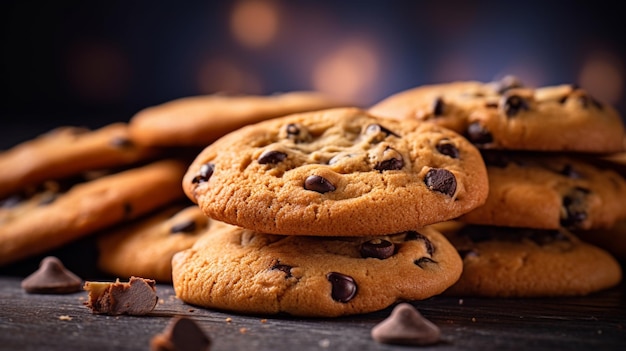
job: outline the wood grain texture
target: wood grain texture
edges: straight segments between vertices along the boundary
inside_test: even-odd
[[[161,332],[175,315],[183,315],[195,319],[213,341],[211,350],[299,350],[407,350],[413,348],[379,344],[370,338],[371,328],[388,316],[392,308],[371,314],[331,319],[304,319],[285,316],[248,316],[223,313],[187,305],[176,298],[171,286],[158,284],[156,292],[161,299],[152,313],[143,317],[93,315],[83,304],[87,296],[86,292],[64,295],[45,295],[27,294],[20,287],[20,277],[0,276],[0,350],[149,350],[149,342],[153,335]],[[418,348],[422,350],[587,350],[626,350],[626,286],[622,286],[587,297],[552,299],[494,299],[437,297],[413,303],[423,315],[441,328],[443,341],[437,345]]]

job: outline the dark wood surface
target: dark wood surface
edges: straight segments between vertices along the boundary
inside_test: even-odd
[[[0,350],[149,350],[150,339],[165,328],[173,316],[182,315],[194,318],[213,341],[211,350],[299,350],[407,350],[413,347],[378,344],[370,338],[371,328],[389,315],[391,308],[371,314],[331,319],[307,319],[284,316],[247,316],[208,310],[188,305],[177,299],[171,286],[161,284],[156,287],[160,300],[153,312],[143,317],[94,315],[83,304],[87,296],[86,292],[63,295],[47,295],[27,294],[20,287],[21,277],[0,276]],[[584,297],[545,299],[496,299],[435,297],[425,301],[413,302],[422,314],[441,328],[443,340],[439,344],[418,349],[436,350],[626,350],[626,289],[623,285],[610,290]]]

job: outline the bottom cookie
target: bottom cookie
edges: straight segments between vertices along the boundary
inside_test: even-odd
[[[447,295],[460,296],[509,297],[548,297],[585,295],[615,286],[621,281],[622,276],[621,267],[614,257],[605,251],[582,241],[566,230],[546,230],[453,224],[449,224],[446,229],[441,225],[437,226],[457,249],[463,260],[463,272],[459,280],[444,293]]]
[[[377,237],[331,237],[285,236],[262,234],[221,223],[214,226],[191,248],[175,255],[172,262],[174,288],[178,297],[189,304],[247,314],[270,314],[285,313],[298,316],[327,317],[366,313],[383,309],[398,301],[425,299],[442,292],[456,281],[461,273],[462,262],[455,249],[441,234],[430,228]]]

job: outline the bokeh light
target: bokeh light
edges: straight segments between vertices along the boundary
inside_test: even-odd
[[[198,89],[201,94],[223,93],[234,94],[246,93],[247,94],[261,94],[263,90],[260,78],[252,71],[243,67],[243,65],[237,63],[232,59],[218,57],[207,60],[200,68],[198,76]]]
[[[624,94],[624,66],[622,62],[619,58],[607,51],[598,51],[589,54],[583,65],[578,79],[578,83],[597,99],[612,104],[617,104],[619,100]]]
[[[230,27],[233,35],[237,41],[245,47],[254,48],[259,48],[268,45],[274,38],[278,32],[279,22],[278,8],[276,1],[266,0],[244,0],[236,3],[233,9],[230,19]]]

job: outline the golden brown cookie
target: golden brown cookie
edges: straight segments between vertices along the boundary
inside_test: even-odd
[[[582,230],[575,231],[574,234],[576,235],[584,241],[597,246],[611,253],[613,256],[622,261],[626,261],[626,219],[624,219],[619,221],[610,228],[604,229]]]
[[[19,215],[8,215],[0,225],[0,266],[5,264],[59,247],[76,239],[103,229],[138,217],[168,203],[184,197],[180,184],[187,163],[173,160],[163,160],[144,166],[113,174],[75,185],[66,192],[59,194],[47,201],[39,202],[37,206],[28,206],[27,210],[20,210]],[[21,206],[18,202],[12,206]]]
[[[448,295],[462,296],[507,297],[541,297],[585,295],[615,286],[621,281],[622,273],[619,263],[606,251],[582,241],[564,229],[556,230],[542,230],[522,228],[509,228],[490,226],[460,226],[452,230],[441,230],[456,248],[463,259],[463,272],[459,280],[444,293]]]
[[[144,145],[171,146],[199,146],[204,147],[223,135],[246,125],[273,118],[299,112],[311,111],[340,106],[346,106],[319,92],[303,91],[262,96],[252,95],[240,95],[236,96],[222,95],[214,95],[198,96],[182,98],[144,109],[133,116],[130,122],[130,130],[134,138]]]
[[[183,184],[186,193],[209,217],[264,233],[278,234],[358,236],[398,232],[457,217],[482,204],[488,193],[486,172],[481,155],[467,140],[452,131],[427,123],[378,119],[357,108],[339,108],[278,118],[242,128],[220,139],[202,151],[186,173]]]
[[[609,169],[602,169],[575,157],[538,154],[527,155],[495,153],[484,153],[484,158],[487,165],[489,180],[489,193],[485,204],[460,217],[461,221],[474,224],[547,229],[557,229],[562,226],[571,229],[610,228],[619,220],[626,217],[626,180],[619,174]]]
[[[175,253],[191,247],[199,237],[203,233],[208,229],[210,221],[197,206],[186,203],[176,203],[158,211],[149,214],[131,223],[124,224],[103,233],[98,238],[97,242],[99,251],[98,266],[101,270],[117,277],[128,278],[132,276],[138,276],[153,279],[159,282],[171,282],[171,259]]]
[[[35,186],[45,181],[70,177],[85,171],[124,166],[148,159],[159,154],[156,149],[138,145],[134,141],[129,135],[127,125],[123,123],[114,123],[95,130],[75,127],[60,127],[38,137],[24,142],[0,153],[0,186],[0,198],[16,193],[28,186]]]
[[[455,282],[461,273],[461,261],[456,251],[440,233],[430,228],[373,237],[314,237],[297,235],[285,236],[262,234],[222,223],[213,227],[191,248],[175,255],[173,261],[173,283],[176,294],[183,302],[204,307],[250,314],[274,314],[283,312],[291,315],[327,317],[365,313],[383,309],[400,300],[421,300],[438,294]]]

